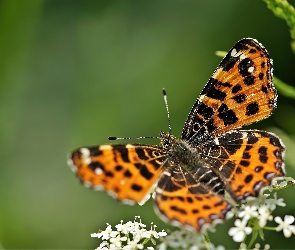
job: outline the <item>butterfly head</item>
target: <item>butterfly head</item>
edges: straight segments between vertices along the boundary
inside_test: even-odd
[[[168,152],[171,147],[175,142],[176,141],[176,137],[174,136],[170,133],[166,133],[162,131],[161,130],[160,135],[161,144],[165,152]]]

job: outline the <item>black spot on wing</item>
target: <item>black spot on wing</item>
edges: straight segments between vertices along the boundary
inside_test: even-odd
[[[263,92],[267,94],[268,92],[268,90],[266,86],[262,85],[261,90]]]
[[[254,144],[258,141],[258,139],[254,134],[249,132],[248,134],[247,132],[247,144]],[[248,146],[250,147],[249,148],[248,150],[249,150],[251,149],[250,145],[248,145],[247,145],[246,150]]]
[[[259,109],[259,107],[258,103],[254,102],[249,104],[248,104],[246,108],[246,115],[249,116],[253,115],[258,113]]]
[[[210,134],[211,133],[217,129],[217,128],[214,124],[214,119],[210,119],[206,124],[207,130]]]
[[[237,51],[238,52],[242,50],[247,50],[248,48],[248,44],[250,44],[250,40],[248,39],[243,39],[241,40],[235,44],[233,48],[235,48]]]
[[[90,156],[98,156],[102,154],[104,152],[98,148],[100,147],[91,147],[93,148],[89,148],[90,154]]]
[[[261,64],[261,68],[265,68],[265,62],[264,60]]]
[[[201,103],[198,109],[198,114],[201,115],[207,120],[211,118],[213,116],[214,112],[212,108],[208,106],[203,103]]]
[[[143,187],[139,185],[135,184],[132,184],[131,186],[132,190],[137,191],[135,192],[140,192],[141,191]]]
[[[251,158],[251,154],[250,156],[249,152],[244,151],[242,157],[244,159],[250,159]]]
[[[227,126],[235,123],[239,120],[238,119],[233,110],[230,110],[226,104],[223,104],[219,107],[218,112],[218,117],[222,120],[223,120],[225,126]]]
[[[202,94],[206,95],[206,96],[217,100],[224,101],[224,98],[225,100],[227,94],[215,88],[215,86],[219,86],[223,84],[219,82],[219,81],[213,78],[210,78],[208,82],[205,87],[201,93],[202,96]]]
[[[242,94],[238,95],[232,98],[234,100],[238,103],[241,103],[245,101],[246,99],[246,95],[245,94]]]
[[[264,155],[268,154],[267,153],[267,148],[265,146],[261,146],[258,150],[258,153]]]
[[[248,75],[250,76],[245,76],[243,80],[245,84],[249,86],[249,85],[253,85],[255,82],[255,77],[252,75]]]
[[[103,165],[98,162],[94,161],[93,161],[88,164],[88,168],[89,168],[94,171],[97,169],[102,169],[100,170],[105,171],[105,169]]]
[[[119,152],[121,154],[121,158],[122,158],[124,162],[130,162],[130,160],[128,156],[128,149],[124,146],[125,147],[120,147],[120,149],[117,149],[116,152]],[[116,159],[116,157],[113,158]],[[115,151],[114,152],[115,154]]]
[[[245,160],[241,160],[239,164],[242,166],[247,167],[250,165],[250,162]]]
[[[170,209],[183,215],[186,215],[188,213],[183,209],[179,208],[176,206],[170,206]]]
[[[251,75],[250,71],[249,73],[249,68],[253,66],[254,64],[254,62],[250,59],[248,58],[244,58],[243,61],[242,59],[238,65],[239,73],[244,77]]]
[[[221,62],[219,66],[220,67],[222,67],[224,71],[228,71],[233,68],[236,63],[239,59],[239,57],[235,57],[231,56],[231,53],[229,53],[233,50],[231,50]]]
[[[238,93],[241,89],[242,91],[242,86],[240,84],[236,84],[232,89],[232,93],[234,94]]]
[[[140,159],[145,160],[149,159],[149,157],[145,155],[145,150],[139,147],[135,147],[135,150],[137,154]]]
[[[124,173],[124,177],[128,178],[132,177],[132,173],[127,169]]]
[[[141,175],[148,180],[150,180],[153,176],[154,175],[150,172],[149,172],[148,168],[144,165],[139,163],[135,163],[137,164],[134,164],[136,168],[140,171]]]
[[[256,167],[255,168],[255,172],[260,172],[264,169],[263,168],[262,166],[258,166]]]
[[[114,176],[113,172],[109,171],[105,171],[104,174],[109,177],[114,177]]]
[[[248,183],[246,184],[250,183],[253,178],[253,176],[254,175],[250,174],[246,176],[244,181],[246,182],[244,183]]]
[[[115,168],[116,171],[119,172],[124,168],[120,165],[117,165]]]

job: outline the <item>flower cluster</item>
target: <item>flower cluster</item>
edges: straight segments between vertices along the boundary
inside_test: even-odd
[[[151,224],[151,229],[149,230],[146,229],[146,225],[141,222],[140,216],[136,216],[133,222],[129,221],[123,225],[123,221],[119,224],[115,226],[117,230],[113,231],[111,225],[107,224],[106,230],[97,233],[91,234],[91,237],[97,237],[103,240],[97,250],[118,249],[130,250],[137,249],[146,249],[151,250],[155,248],[151,247],[143,247],[147,242],[151,240],[154,245],[156,244],[155,239],[160,239],[158,238],[168,235],[163,229],[160,233],[155,231],[156,225]]]
[[[224,246],[219,246],[215,247],[212,243],[206,241],[205,237],[201,234],[195,231],[191,231],[183,229],[179,230],[176,230],[167,236],[161,239],[162,243],[158,246],[158,249],[164,250],[169,249],[176,249],[197,250],[201,250],[205,249],[216,250],[225,250]]]
[[[274,221],[280,225],[274,228],[270,227],[266,227],[267,222],[273,220],[272,212],[276,209],[277,206],[285,207],[286,205],[282,198],[277,198],[277,193],[274,193],[273,197],[269,194],[263,194],[256,198],[249,199],[243,204],[235,208],[234,214],[237,218],[234,223],[235,227],[230,228],[229,235],[232,236],[235,242],[240,242],[244,241],[246,236],[252,233],[252,237],[251,242],[254,242],[257,236],[260,235],[263,240],[263,229],[274,230],[279,231],[283,230],[284,236],[288,238],[293,234],[295,234],[295,225],[290,225],[294,222],[295,218],[290,215],[286,215],[283,221],[280,217],[275,217]],[[274,189],[284,189],[290,182],[295,180],[287,177],[286,180],[280,183],[276,183],[267,190],[271,191]],[[243,248],[241,243],[240,249],[244,249]]]

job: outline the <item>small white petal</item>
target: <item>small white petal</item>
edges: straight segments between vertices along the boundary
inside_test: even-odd
[[[274,218],[275,222],[278,222],[276,223],[280,224],[282,223],[282,219],[281,218],[277,216],[277,217]]]
[[[100,234],[98,233],[93,233],[92,232],[91,237],[98,237],[98,239]]]
[[[260,244],[258,243],[256,243],[255,246],[256,249],[259,249],[260,248]]]
[[[250,234],[252,232],[252,228],[250,227],[246,227],[244,230],[246,234]]]
[[[268,244],[267,243],[264,247],[264,250],[266,250],[270,249],[270,245]]]
[[[230,236],[234,236],[238,231],[238,229],[234,227],[230,228],[228,233]]]
[[[247,250],[247,245],[245,243],[241,243],[240,246],[240,248],[238,249],[243,250]]]
[[[245,233],[242,231],[237,232],[233,237],[233,240],[236,242],[242,242],[243,241],[245,237]]]
[[[294,221],[294,217],[290,215],[286,215],[284,221],[288,224],[292,224]]]
[[[287,238],[289,238],[292,234],[292,232],[288,229],[290,228],[284,228],[283,231],[284,236]]]

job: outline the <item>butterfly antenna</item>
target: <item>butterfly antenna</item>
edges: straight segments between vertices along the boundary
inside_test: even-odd
[[[142,139],[162,139],[158,136],[149,136],[131,137],[117,137],[112,136],[108,137],[108,140],[125,140]],[[169,109],[168,104],[167,98],[167,94],[165,88],[164,89],[163,87],[162,92],[164,99],[166,109],[168,118],[168,121],[169,135],[171,135],[171,125]]]
[[[148,136],[132,137],[117,137],[112,136],[108,137],[108,140],[126,140],[141,139],[156,139],[154,138],[159,139],[161,138],[157,136]]]
[[[163,95],[166,108],[167,113],[168,121],[169,134],[171,135],[171,125],[170,114],[168,104],[167,98],[167,94],[165,88],[163,88],[162,91]]]

